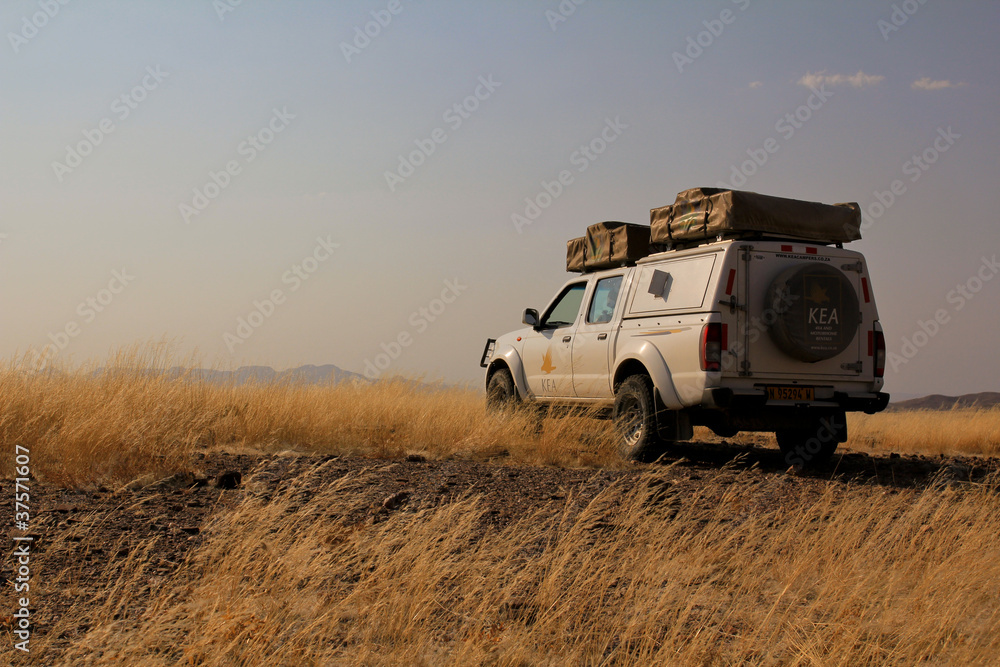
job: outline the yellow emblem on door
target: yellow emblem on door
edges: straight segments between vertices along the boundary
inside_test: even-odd
[[[552,365],[551,349],[547,349],[544,355],[542,360],[541,371],[547,374],[551,373],[556,367]]]

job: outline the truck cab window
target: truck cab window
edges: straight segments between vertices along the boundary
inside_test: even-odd
[[[587,319],[587,323],[607,323],[611,321],[622,285],[623,276],[614,276],[598,281],[590,306]]]

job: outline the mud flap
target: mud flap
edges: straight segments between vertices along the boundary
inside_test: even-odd
[[[656,407],[656,414],[657,434],[661,440],[670,442],[690,440],[693,438],[693,427],[689,416],[685,411],[668,409],[663,402],[658,391],[654,387],[654,399]]]
[[[821,424],[834,436],[834,440],[839,443],[847,442],[848,436],[848,427],[845,411],[839,411],[826,418],[826,421],[821,420]]]

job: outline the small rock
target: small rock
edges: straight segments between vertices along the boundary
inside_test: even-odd
[[[130,491],[135,491],[143,488],[153,483],[156,479],[153,474],[146,474],[132,481],[125,485],[124,489]]]
[[[182,488],[193,485],[194,481],[194,475],[189,471],[182,471],[170,475],[164,478],[160,479],[149,485],[152,488],[165,489],[169,488],[174,489]]]
[[[387,497],[382,504],[383,508],[390,511],[398,508],[411,496],[410,492],[406,491],[401,491]]]
[[[931,484],[933,488],[943,489],[947,488],[954,489],[963,488],[970,480],[971,469],[967,466],[959,463],[954,463],[942,466],[932,475]]]
[[[670,491],[674,485],[671,481],[660,478],[653,478],[648,480],[646,484],[649,492],[647,503],[652,506],[664,504],[670,497]]]
[[[238,471],[226,471],[218,475],[216,479],[216,487],[223,489],[236,489],[241,485],[242,479],[242,474]]]
[[[406,461],[411,462],[426,462],[426,457],[420,454],[408,454],[406,457]]]

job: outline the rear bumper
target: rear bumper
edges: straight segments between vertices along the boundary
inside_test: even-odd
[[[780,408],[805,409],[814,408],[822,410],[839,409],[848,412],[862,412],[873,414],[884,410],[889,403],[890,395],[883,392],[860,394],[849,394],[845,392],[834,392],[830,400],[815,401],[807,404],[781,403],[769,403],[766,394],[762,391],[736,393],[731,388],[714,388],[706,390],[701,407],[735,411],[751,411],[766,408]]]
[[[874,414],[883,411],[888,405],[890,398],[889,393],[877,392],[873,396],[869,395],[861,396],[853,396],[845,393],[835,392],[834,398],[846,412],[864,412],[868,414]]]

